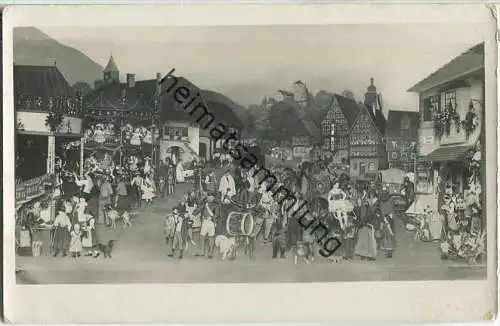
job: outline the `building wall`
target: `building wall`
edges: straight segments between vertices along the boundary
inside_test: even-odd
[[[178,146],[184,150],[184,154],[182,155],[181,160],[186,161],[190,161],[196,158],[199,154],[200,131],[199,127],[192,126],[192,125],[186,122],[169,121],[164,124],[164,129],[167,128],[187,128],[188,137],[181,139],[170,139],[169,135],[164,134],[160,142],[160,159],[164,160],[164,158],[168,156],[167,152],[170,147]]]
[[[433,121],[425,121],[424,112],[424,100],[430,96],[436,95],[440,94],[440,101],[441,109],[445,108],[445,101],[444,96],[445,92],[439,92],[440,86],[419,94],[421,122],[421,126],[419,130],[419,154],[423,156],[427,155],[442,145],[449,145],[453,144],[462,145],[471,145],[475,143],[480,133],[481,125],[467,140],[463,128],[457,133],[455,127],[452,122],[450,136],[444,135],[440,138],[435,136]],[[481,105],[478,101],[484,103],[483,93],[484,89],[484,80],[470,78],[466,81],[471,85],[454,89],[456,92],[456,110],[460,115],[460,119],[464,120],[469,107],[470,100],[473,99],[473,103],[475,111],[478,116],[478,121],[481,121],[482,111]]]
[[[50,131],[49,127],[45,125],[46,117],[47,119],[48,113],[46,112],[35,112],[18,111],[16,114],[16,123],[19,127],[18,130],[23,130],[28,132],[45,133],[49,133]],[[69,117],[65,116],[60,128],[59,133],[67,133],[78,134],[82,132],[82,119],[73,117]],[[68,129],[68,122],[70,127]]]
[[[350,162],[350,176],[353,177],[365,177],[363,176],[367,173],[372,174],[376,173],[379,169],[379,161],[377,157],[363,158],[355,158],[351,157]],[[365,169],[365,173],[363,174],[361,170],[361,168],[364,163]]]
[[[322,145],[324,149],[329,150],[331,149],[331,126],[333,123],[335,127],[334,134],[334,144],[333,149],[345,149],[349,147],[349,128],[348,123],[345,117],[341,111],[336,101],[333,102],[332,108],[328,111],[323,120],[321,124],[321,131]]]

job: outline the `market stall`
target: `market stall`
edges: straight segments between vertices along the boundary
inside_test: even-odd
[[[415,232],[415,240],[429,242],[435,241],[440,243],[442,259],[460,259],[472,264],[478,261],[485,254],[486,242],[486,232],[485,228],[481,186],[481,148],[479,142],[468,151],[464,163],[466,167],[466,185],[459,187],[454,185],[437,187],[437,193],[427,194],[417,194],[415,202],[408,208],[407,213],[406,229]],[[441,184],[448,185],[443,181]]]

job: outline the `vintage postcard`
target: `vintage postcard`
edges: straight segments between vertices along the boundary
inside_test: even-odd
[[[287,5],[86,6],[8,7],[3,13],[4,148],[4,279],[6,319],[14,323],[281,322],[410,322],[491,320],[496,313],[496,256],[497,60],[495,9],[477,5],[444,6],[404,5]]]

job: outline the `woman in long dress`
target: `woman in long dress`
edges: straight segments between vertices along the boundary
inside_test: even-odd
[[[62,253],[63,257],[67,256],[69,248],[70,240],[70,235],[71,223],[69,218],[65,211],[65,206],[61,205],[58,210],[58,214],[55,218],[53,225],[54,229],[53,248],[54,252],[53,256],[56,257],[60,253]]]
[[[362,209],[366,215],[362,217],[362,226],[359,231],[358,236],[358,240],[355,247],[355,254],[362,258],[360,259],[375,260],[377,255],[377,243],[375,235],[375,226],[378,226],[377,221],[377,217],[381,214],[377,204],[378,202],[375,196],[370,196],[367,203],[365,203],[366,209]]]

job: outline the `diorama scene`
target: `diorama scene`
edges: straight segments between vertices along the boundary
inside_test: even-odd
[[[471,26],[407,25],[251,26],[203,27],[20,27],[14,29],[14,74],[16,213],[16,281],[21,284],[88,283],[329,282],[439,280],[486,280],[485,127],[485,105],[485,55],[482,29]]]

